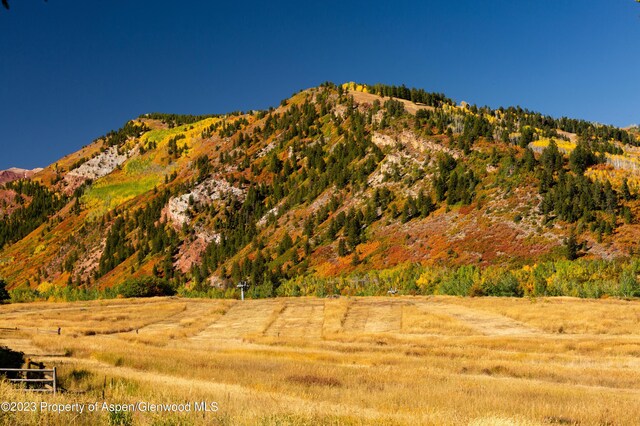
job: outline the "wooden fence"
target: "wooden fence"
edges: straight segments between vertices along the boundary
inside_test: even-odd
[[[51,369],[35,369],[29,368],[25,369],[11,368],[0,368],[0,373],[16,373],[7,375],[16,376],[18,377],[8,377],[7,380],[12,383],[24,384],[23,390],[34,392],[51,392],[55,394],[57,393],[57,377],[56,368],[54,367]]]

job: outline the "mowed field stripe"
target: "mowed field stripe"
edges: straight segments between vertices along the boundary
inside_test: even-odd
[[[265,336],[274,336],[303,337],[317,339],[322,336],[322,330],[324,315],[324,301],[320,300],[314,300],[303,305],[299,304],[285,304],[286,308],[276,318],[272,325],[264,332]]]
[[[402,308],[403,304],[402,302],[386,301],[375,301],[372,303],[368,304],[368,316],[363,330],[367,333],[374,333],[397,332],[401,329]]]
[[[505,316],[476,309],[453,304],[435,303],[426,301],[415,303],[419,308],[427,312],[448,315],[457,319],[465,325],[473,329],[482,334],[489,336],[530,335],[542,334],[541,331]]]
[[[277,304],[275,300],[248,300],[235,304],[223,315],[201,332],[189,339],[191,342],[202,343],[223,339],[236,339],[240,340],[248,336],[262,333],[269,321],[275,309],[277,309]]]

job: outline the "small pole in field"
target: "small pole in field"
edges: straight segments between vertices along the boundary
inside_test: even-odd
[[[248,291],[249,286],[246,280],[242,280],[237,286],[241,291],[241,300],[245,301],[244,300],[244,293],[247,289]]]

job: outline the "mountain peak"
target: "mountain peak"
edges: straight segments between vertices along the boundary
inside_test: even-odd
[[[34,175],[39,172],[43,170],[42,168],[29,169],[25,169],[14,167],[4,170],[0,170],[0,184],[2,184],[20,179],[30,179]]]

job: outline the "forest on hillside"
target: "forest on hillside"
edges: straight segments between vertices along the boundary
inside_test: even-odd
[[[407,294],[505,295],[513,296],[568,295],[588,297],[639,295],[636,235],[639,185],[634,172],[614,167],[614,161],[634,162],[639,140],[635,132],[567,117],[555,118],[517,107],[495,109],[456,103],[444,95],[401,86],[326,83],[317,88],[301,91],[270,110],[222,115],[185,116],[155,113],[144,115],[94,141],[90,147],[57,163],[32,180],[6,183],[0,211],[0,276],[4,276],[14,300],[89,298],[177,293],[194,296],[237,297],[237,282],[248,280],[252,297],[347,294],[386,294],[391,290]],[[113,171],[96,179],[82,178],[79,169],[114,160]],[[465,231],[450,232],[471,219],[477,224],[464,229],[485,231],[495,245],[481,245]],[[525,244],[499,240],[496,229],[515,233]],[[16,264],[16,253],[24,253],[32,260]]]

